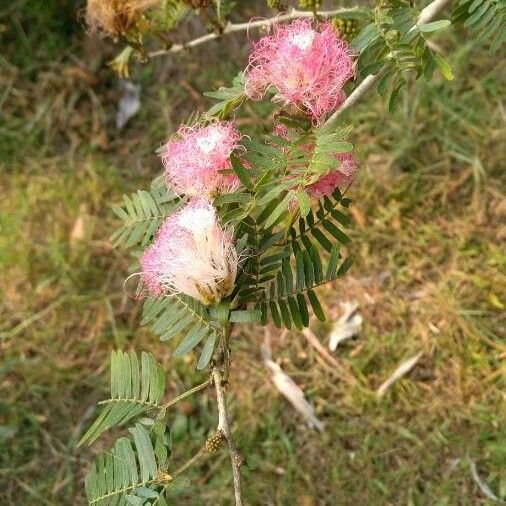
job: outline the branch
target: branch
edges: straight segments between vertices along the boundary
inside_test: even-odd
[[[288,13],[265,19],[236,24],[228,23],[221,32],[213,32],[189,41],[172,45],[170,48],[151,52],[147,55],[151,58],[164,55],[171,53],[176,53],[186,49],[189,49],[202,44],[219,38],[222,36],[241,31],[249,31],[250,29],[269,28],[274,24],[298,19],[309,18],[315,18],[313,11],[303,11],[292,9]],[[349,8],[343,8],[326,11],[320,11],[316,13],[318,18],[329,18],[340,14],[360,11],[358,7],[353,7]]]
[[[360,83],[348,97],[340,108],[333,113],[326,122],[329,126],[335,122],[343,112],[355,105],[361,98],[365,94],[370,90],[379,79],[385,70],[386,69],[386,65],[378,71],[378,73],[369,75]],[[416,24],[412,27],[410,31],[416,30],[418,25],[432,21],[445,7],[452,0],[435,0],[422,10]]]
[[[243,506],[241,477],[240,472],[240,467],[242,463],[242,458],[232,437],[227,413],[226,409],[225,394],[223,386],[223,380],[222,375],[219,369],[215,367],[212,371],[212,375],[214,382],[216,391],[219,417],[217,430],[222,432],[226,439],[230,455],[233,478],[235,498],[236,506]]]

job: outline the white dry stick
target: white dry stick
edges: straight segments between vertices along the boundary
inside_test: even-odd
[[[492,500],[501,504],[506,504],[506,501],[502,500],[494,494],[488,485],[483,481],[479,475],[475,461],[469,457],[467,457],[472,477],[475,482],[483,494],[488,498]]]
[[[362,316],[357,312],[358,308],[358,303],[355,301],[349,302],[340,303],[340,305],[344,311],[342,316],[334,323],[329,336],[329,348],[331,351],[335,351],[337,347],[341,342],[351,338],[356,335],[361,331],[363,320]]]
[[[302,334],[307,340],[324,359],[331,365],[337,369],[341,368],[341,365],[337,361],[327,350],[321,343],[319,339],[313,331],[309,328],[302,328]]]
[[[75,220],[70,234],[69,241],[71,249],[74,249],[78,243],[84,240],[86,236],[86,225],[88,216],[88,207],[86,203],[81,203],[79,207],[79,211],[78,215]]]
[[[300,387],[293,381],[291,377],[284,373],[279,365],[271,360],[266,359],[264,362],[266,366],[272,373],[271,379],[277,389],[305,419],[310,427],[322,432],[324,428],[324,422],[318,419],[315,413],[314,407],[306,400],[304,393]]]
[[[314,408],[307,400],[301,388],[294,382],[292,378],[282,371],[281,367],[271,359],[270,333],[267,327],[264,334],[264,342],[262,348],[262,353],[266,367],[270,370],[272,374],[271,378],[276,388],[292,405],[304,418],[310,427],[322,432],[325,424],[317,418]]]
[[[389,378],[377,389],[376,393],[377,397],[382,397],[389,388],[397,381],[411,371],[423,355],[423,350],[416,355],[405,361],[401,363]]]
[[[343,381],[350,385],[355,384],[357,380],[353,374],[345,364],[340,362],[332,356],[325,346],[321,343],[319,339],[310,328],[305,328],[301,331],[303,335],[307,340],[315,349],[320,356],[326,361],[326,363],[332,367],[332,371]]]

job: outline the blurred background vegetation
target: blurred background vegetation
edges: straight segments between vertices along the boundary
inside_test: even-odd
[[[353,249],[360,260],[346,277],[325,291],[325,300],[334,319],[341,313],[339,302],[357,300],[365,323],[360,334],[338,348],[336,358],[350,369],[358,381],[350,386],[297,332],[273,333],[273,355],[304,390],[326,424],[325,433],[311,432],[273,388],[260,358],[261,330],[243,330],[234,336],[231,398],[236,437],[248,462],[244,470],[247,503],[254,505],[462,505],[493,504],[483,487],[506,500],[505,345],[504,339],[506,204],[504,197],[505,121],[504,60],[469,39],[464,31],[447,32],[435,41],[449,56],[456,79],[412,86],[393,117],[373,93],[349,117],[355,128],[352,139],[363,164],[359,178],[350,195],[353,199]],[[120,83],[107,64],[118,50],[112,43],[87,35],[79,14],[84,4],[70,0],[13,0],[0,6],[0,292],[0,504],[5,505],[84,505],[83,477],[95,449],[75,449],[77,439],[94,415],[95,405],[108,389],[107,362],[114,347],[150,350],[166,364],[171,395],[200,382],[193,358],[171,361],[170,350],[139,325],[139,304],[123,290],[130,260],[126,252],[112,249],[108,238],[116,223],[109,207],[125,193],[147,185],[161,169],[154,150],[192,110],[209,107],[201,93],[227,83],[246,62],[249,42],[244,34],[204,46],[186,55],[164,57],[132,70],[132,80],[142,85],[141,109],[123,131],[115,130]],[[182,462],[200,446],[216,420],[211,390],[179,405],[173,412],[174,461]],[[230,504],[231,479],[227,455],[223,452],[189,473],[195,486],[177,500],[177,504],[200,505]],[[378,400],[374,392],[401,362],[422,350],[425,354],[412,371]],[[266,10],[263,1],[239,2],[237,17],[245,19]],[[268,124],[264,112],[252,109],[243,124]],[[325,341],[328,325],[312,328]]]

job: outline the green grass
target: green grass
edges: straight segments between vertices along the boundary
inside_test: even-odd
[[[504,244],[504,118],[500,102],[505,93],[496,56],[469,42],[461,32],[447,44],[456,80],[413,87],[392,118],[373,94],[348,118],[357,126],[352,137],[364,166],[352,191],[354,224],[352,249],[360,259],[345,279],[323,291],[330,313],[339,314],[338,301],[357,299],[365,321],[362,333],[340,347],[336,357],[350,368],[358,382],[351,386],[322,364],[316,352],[299,333],[274,334],[273,351],[285,370],[302,386],[327,426],[323,435],[310,431],[273,388],[260,357],[261,330],[243,327],[234,336],[230,402],[237,441],[248,461],[243,473],[248,504],[345,505],[491,505],[472,479],[468,458],[475,461],[481,478],[496,495],[506,499],[506,439],[504,403],[504,307],[506,290]],[[112,249],[107,239],[115,224],[110,207],[123,193],[147,184],[160,168],[153,152],[169,131],[195,107],[205,107],[189,90],[210,90],[235,72],[235,64],[225,63],[226,45],[196,52],[167,69],[144,67],[135,76],[143,82],[143,109],[120,136],[112,129],[116,85],[105,63],[112,54],[108,45],[83,40],[71,3],[53,1],[51,9],[40,10],[34,2],[21,2],[23,10],[3,10],[0,23],[8,29],[1,43],[8,49],[19,42],[20,52],[4,52],[1,62],[0,183],[0,273],[0,496],[3,504],[85,505],[82,480],[94,452],[109,445],[107,436],[93,449],[76,449],[76,441],[95,413],[95,404],[107,391],[107,360],[113,347],[149,349],[167,365],[169,391],[174,395],[202,380],[192,359],[170,360],[170,350],[139,326],[139,305],[123,290],[130,260],[127,252]],[[216,422],[211,390],[183,402],[173,411],[174,460],[181,463],[200,446]],[[176,503],[189,505],[230,504],[231,479],[227,454],[221,452],[187,474],[195,486]],[[373,393],[400,363],[421,350],[425,352],[421,361],[380,400]],[[313,326],[323,341],[329,326]],[[59,19],[54,10],[61,7],[68,14]],[[203,73],[199,62],[210,62]]]

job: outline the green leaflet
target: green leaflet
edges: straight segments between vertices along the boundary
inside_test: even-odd
[[[89,504],[99,506],[135,504],[144,504],[146,498],[155,499],[155,503],[164,504],[164,499],[159,502],[159,493],[165,493],[156,489],[156,480],[159,470],[164,469],[156,455],[152,440],[152,436],[142,424],[138,423],[130,431],[131,437],[122,437],[118,439],[110,450],[99,455],[85,479],[85,489]],[[144,498],[142,503],[138,502],[141,498]]]
[[[465,26],[468,30],[476,35],[477,39],[483,42],[489,43],[492,51],[496,51],[502,48],[506,39],[506,3],[502,0],[458,0],[452,14],[452,20],[454,24],[460,24]]]
[[[124,352],[119,350],[112,353],[110,367],[111,381],[110,379],[111,391],[110,398],[102,402],[104,408],[98,417],[81,439],[79,445],[86,443],[91,444],[106,431],[115,426],[120,426],[124,425],[133,418],[153,409],[159,409],[165,392],[165,373],[163,368],[151,354],[143,352],[141,356],[141,364],[134,352]]]
[[[240,72],[234,79],[231,87],[223,87],[215,91],[205,92],[204,95],[219,101],[207,111],[206,116],[211,117],[216,116],[221,119],[227,117],[232,111],[234,109],[240,106],[247,98],[244,91],[244,81],[245,83],[244,73]]]
[[[115,246],[121,245],[128,248],[138,245],[145,246],[155,234],[164,219],[177,209],[181,202],[178,196],[174,193],[170,191],[164,186],[154,186],[150,191],[140,190],[128,196],[123,196],[123,204],[113,207],[114,213],[122,220],[122,224],[117,228],[110,238]]]
[[[208,310],[204,305],[188,296],[181,294],[177,294],[159,299],[155,299],[151,297],[147,297],[144,303],[143,310],[143,317],[141,324],[145,325],[150,324],[154,332],[160,336],[160,340],[165,341],[171,340],[180,334],[189,334],[193,329],[198,328],[206,329],[203,337],[219,329],[219,324],[211,320]]]

